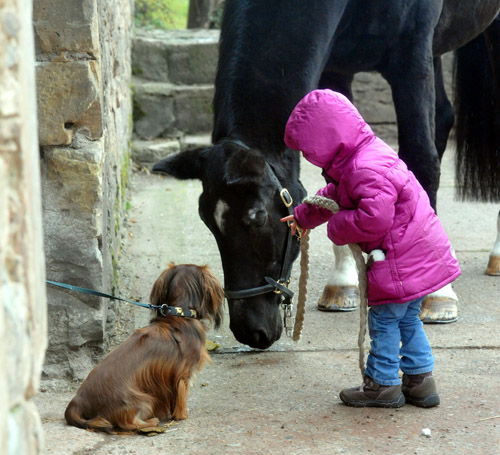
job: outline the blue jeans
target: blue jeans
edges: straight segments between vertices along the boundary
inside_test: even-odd
[[[407,374],[414,375],[429,372],[434,369],[434,360],[429,342],[424,331],[419,315],[423,298],[405,303],[392,303],[372,306],[369,311],[368,322],[371,340],[371,348],[367,360],[365,375],[370,377],[376,382],[381,385],[391,386],[400,384],[399,369]]]

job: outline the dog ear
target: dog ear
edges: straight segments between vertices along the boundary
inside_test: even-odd
[[[213,320],[215,329],[219,328],[223,319],[223,311],[224,291],[219,281],[207,266],[200,267],[202,274],[202,279],[204,291],[203,294],[203,308],[207,314]]]
[[[168,289],[171,283],[173,275],[172,271],[175,267],[175,263],[170,262],[167,268],[160,275],[153,284],[149,300],[152,305],[159,306],[167,302]]]

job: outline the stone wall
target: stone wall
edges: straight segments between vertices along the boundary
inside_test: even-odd
[[[33,38],[31,16],[31,0],[2,0],[0,6],[0,252],[0,453],[11,455],[31,455],[43,452],[43,440],[39,416],[31,400],[38,388],[46,344],[46,302],[40,191],[39,157],[38,153]]]
[[[43,214],[47,275],[49,279],[108,292],[113,292],[116,262],[120,246],[120,226],[124,213],[130,155],[129,144],[131,124],[130,77],[130,52],[133,0],[33,0],[33,13],[35,36],[39,131],[42,161]],[[72,293],[48,287],[49,316],[49,345],[44,372],[51,377],[67,376],[80,379],[85,377],[103,350],[115,317],[115,305],[95,297]]]

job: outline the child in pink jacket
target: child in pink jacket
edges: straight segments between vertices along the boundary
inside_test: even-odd
[[[368,254],[376,249],[385,252],[385,260],[374,261],[368,270],[369,331],[372,340],[362,387],[343,389],[339,396],[345,404],[352,406],[400,407],[406,402],[423,408],[440,404],[433,375],[434,359],[419,316],[422,301],[424,297],[456,279],[460,274],[460,269],[451,244],[422,187],[395,151],[374,134],[357,110],[345,96],[330,90],[315,90],[304,97],[294,109],[286,125],[285,142],[289,148],[300,150],[308,161],[323,169],[323,175],[329,183],[316,194],[336,200],[340,207],[338,214],[306,203],[296,206],[293,215],[282,219],[291,222],[291,228],[311,229],[327,221],[327,236],[337,245],[356,243]],[[400,368],[403,373],[403,386],[399,378]]]

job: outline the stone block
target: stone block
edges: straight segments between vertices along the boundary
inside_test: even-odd
[[[71,377],[78,381],[84,381],[90,372],[95,366],[93,356],[88,349],[80,349],[75,351],[70,351],[68,354],[68,360]]]
[[[98,342],[102,341],[104,328],[103,313],[101,308],[93,308],[87,305],[69,291],[49,286],[48,291],[49,304],[48,321],[51,328],[49,340],[50,351],[56,351],[60,349],[73,349],[78,348],[89,342]],[[78,285],[77,281],[72,282]]]
[[[6,371],[15,371],[17,374],[8,376],[8,394],[10,398],[10,403],[11,408],[19,398],[24,396],[27,385],[30,379],[31,352],[30,347],[30,341],[27,330],[28,319],[27,293],[23,284],[12,282],[3,287],[3,298],[5,302],[9,302],[9,304],[4,306],[5,318],[6,336],[2,340],[9,349],[6,361]],[[20,269],[24,262],[24,258],[20,256],[12,257],[15,252],[10,249],[10,261],[16,262]],[[17,272],[14,272],[16,276],[19,276]]]
[[[174,137],[180,135],[175,126],[174,102],[172,92],[170,89],[162,91],[156,90],[149,90],[148,86],[143,89],[134,84],[134,111],[133,115],[134,119],[134,132],[140,137],[144,139],[151,139],[161,137]]]
[[[102,223],[104,148],[104,140],[90,141],[77,134],[72,145],[77,148],[54,147],[44,149],[44,159],[42,163],[43,187],[43,208],[47,277],[51,280],[64,282],[91,289],[101,289],[104,274],[102,253],[100,243],[102,236]],[[100,298],[84,294],[78,294],[50,286],[48,287],[49,321],[50,333],[47,360],[44,371],[57,376],[71,373],[70,360],[71,356],[87,357],[86,366],[79,369],[88,373],[92,359],[86,354],[78,352],[81,347],[89,343],[99,344],[103,342],[106,307]]]
[[[45,150],[44,156],[47,181],[45,183],[45,208],[49,211],[71,212],[75,214],[80,214],[80,218],[88,218],[85,214],[96,215],[102,199],[102,183],[104,151],[102,143],[89,141],[85,148],[52,148]],[[53,190],[49,190],[49,185]]]
[[[167,139],[165,140],[144,141],[138,140],[133,141],[132,146],[132,159],[136,162],[149,168],[163,158],[169,155],[180,151],[180,144],[178,139]]]
[[[97,5],[96,0],[33,0],[33,17],[35,36],[37,43],[37,48],[46,53],[52,53],[71,52],[88,54],[95,58],[99,55],[99,38]]]
[[[218,57],[218,48],[216,44],[209,42],[199,42],[188,46],[184,44],[173,45],[169,48],[168,57],[169,78],[171,82],[178,84],[214,84]]]
[[[168,82],[182,85],[199,84],[213,84],[217,67],[219,30],[143,30],[139,29],[134,40],[132,57],[134,74],[148,80]]]
[[[396,117],[392,99],[392,94],[389,84],[377,73],[360,73],[355,76],[353,83],[353,93],[354,101],[364,119],[371,124],[384,123],[382,124],[392,123],[396,123]]]
[[[0,373],[0,453],[6,453],[7,432],[7,427],[6,423],[9,406],[8,387],[7,385],[8,377],[6,368],[4,368]],[[0,245],[5,245],[6,236],[2,235],[6,230],[2,228],[8,224],[3,225],[2,223],[6,217],[7,210],[0,210]],[[0,340],[6,340],[6,331],[4,319],[5,317],[3,308],[0,308]],[[6,365],[6,351],[7,347],[4,341],[0,345],[0,365]],[[0,264],[4,264],[4,248],[0,248]],[[0,178],[5,177],[5,175],[2,171],[2,161],[0,158]],[[0,203],[4,202],[2,196],[3,188],[0,188]],[[5,205],[0,204],[0,207],[7,207]]]
[[[177,129],[188,134],[193,134],[201,132],[207,132],[212,130],[213,118],[212,102],[214,91],[213,86],[187,86],[186,88],[177,90],[175,94],[175,107],[176,125]]]
[[[0,82],[0,117],[7,117],[17,115],[19,107],[18,105],[19,101],[18,97],[21,90],[21,86],[16,78],[15,74],[7,72]]]
[[[181,86],[158,82],[151,82],[135,79],[134,86],[134,131],[140,138],[148,140],[163,137],[178,137],[185,133],[191,134],[210,131],[212,124],[212,109],[213,85],[191,85]]]
[[[12,407],[7,415],[6,424],[8,432],[8,439],[7,450],[1,454],[12,455],[22,454],[25,455],[37,455],[45,453],[45,446],[42,426],[37,409],[33,403],[20,400],[17,404]]]
[[[94,61],[75,61],[63,63],[38,63],[36,70],[38,104],[39,138],[41,145],[70,145],[75,131],[82,131],[89,139],[96,140],[102,136],[101,91],[98,64]]]
[[[148,80],[168,82],[168,58],[165,43],[161,40],[144,37],[138,37],[133,40],[132,57],[132,71],[134,75]]]

